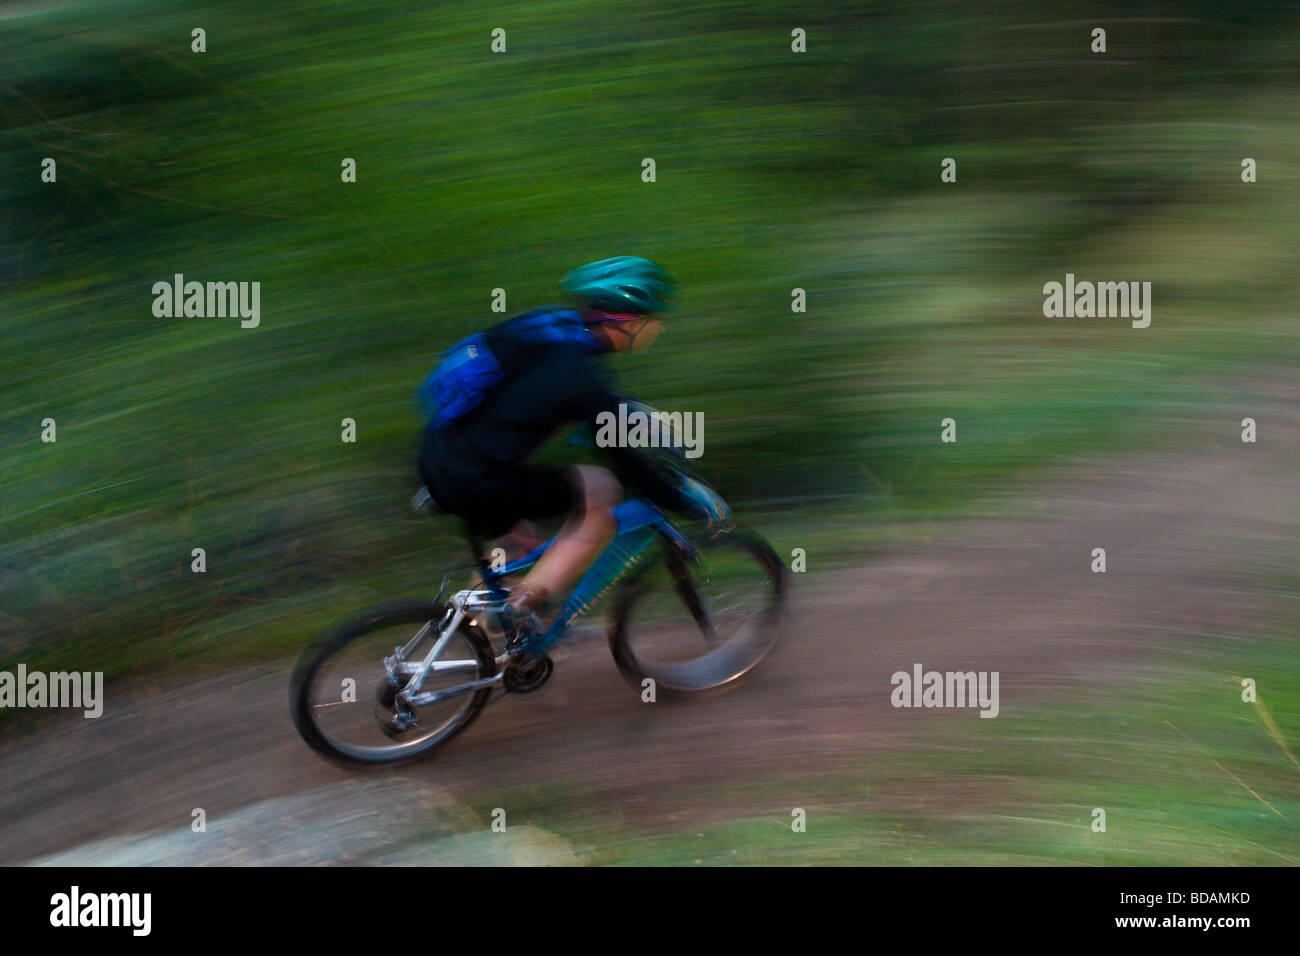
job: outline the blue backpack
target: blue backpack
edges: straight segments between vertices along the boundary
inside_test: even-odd
[[[526,348],[551,344],[576,344],[594,351],[601,351],[599,346],[583,324],[579,312],[541,307],[499,324],[486,332],[478,332],[466,337],[442,353],[441,360],[416,389],[415,397],[426,419],[426,427],[438,428],[463,420],[482,405],[496,388],[511,374],[489,346],[489,331],[495,336],[505,336]]]

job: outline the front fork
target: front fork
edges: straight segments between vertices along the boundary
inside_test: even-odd
[[[669,546],[667,561],[674,588],[701,630],[709,647],[717,647],[718,637],[708,612],[701,599],[690,572],[692,564],[699,570],[704,580],[708,580],[708,573],[698,554],[686,555],[674,547]]]

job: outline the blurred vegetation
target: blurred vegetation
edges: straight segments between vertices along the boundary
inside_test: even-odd
[[[1206,380],[1298,357],[1289,306],[1297,293],[1295,9],[1272,3],[1055,4],[818,4],[815,12],[777,3],[443,3],[125,3],[17,3],[0,12],[0,382],[0,661],[126,671],[295,650],[313,630],[384,595],[433,591],[444,566],[465,556],[454,525],[406,514],[419,426],[409,395],[443,346],[490,321],[490,290],[507,288],[511,312],[554,299],[562,272],[584,260],[627,252],[662,260],[684,285],[681,308],[651,354],[619,360],[629,391],[659,406],[706,414],[705,470],[734,501],[797,500],[758,522],[844,543],[865,522],[960,512],[1007,478],[1142,431],[1159,437],[1159,410],[1204,399]],[[1118,321],[1045,321],[1040,288],[1067,273],[1154,282],[1154,321],[1141,333]],[[261,282],[262,326],[243,330],[234,319],[154,319],[152,284],[180,272],[190,279]],[[960,454],[935,440],[943,416],[959,418]],[[1241,157],[1260,161],[1260,183],[1240,184]],[[1107,27],[1109,53],[1089,53],[1091,26]],[[942,157],[958,158],[958,183],[938,182]],[[489,31],[507,29],[508,53],[489,53]],[[791,288],[807,289],[808,313],[790,314]],[[793,26],[808,30],[808,53],[789,52]],[[189,572],[193,547],[207,549],[208,574]],[[339,442],[342,418],[358,421],[358,443]],[[57,184],[38,178],[44,156],[58,160]],[[191,28],[207,30],[207,53],[190,53]],[[358,183],[340,182],[342,158],[357,159]],[[57,444],[38,439],[44,417],[58,421]],[[657,160],[658,182],[640,181],[642,157]]]

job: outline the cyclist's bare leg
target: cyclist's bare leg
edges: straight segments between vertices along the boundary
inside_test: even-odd
[[[489,564],[501,557],[498,551],[504,552],[504,562],[513,561],[529,553],[543,541],[540,532],[529,519],[521,519],[508,531],[493,542],[481,555],[481,560]],[[482,579],[480,571],[472,571],[468,577],[467,588],[474,589]]]
[[[622,488],[615,476],[605,468],[581,464],[573,469],[580,499],[577,507],[569,516],[553,543],[519,584],[511,592],[510,603],[517,611],[530,611],[552,595],[560,592],[590,566],[614,535],[617,523],[611,511],[622,499]]]
[[[505,551],[507,560],[514,560],[528,553],[542,543],[541,534],[531,520],[521,519],[504,535],[497,540],[496,545]]]

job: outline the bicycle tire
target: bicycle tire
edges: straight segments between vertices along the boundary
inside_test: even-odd
[[[306,648],[297,662],[290,685],[290,699],[293,722],[300,735],[312,749],[330,759],[349,764],[393,764],[426,756],[464,731],[482,711],[491,693],[490,686],[473,692],[468,707],[452,722],[436,734],[405,746],[367,747],[338,744],[316,724],[311,696],[312,680],[326,661],[350,642],[385,625],[441,620],[447,607],[436,603],[407,601],[382,606],[366,612],[323,635]],[[470,644],[478,664],[478,679],[495,676],[497,667],[490,642],[480,631],[461,625],[459,632]]]

